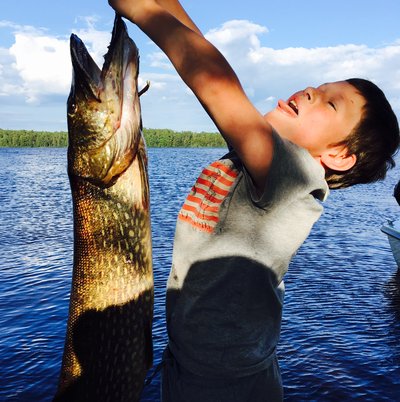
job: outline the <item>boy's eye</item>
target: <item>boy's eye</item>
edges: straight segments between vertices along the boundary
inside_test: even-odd
[[[331,107],[332,105],[332,107],[336,112],[336,107],[334,103],[332,102],[328,102]]]

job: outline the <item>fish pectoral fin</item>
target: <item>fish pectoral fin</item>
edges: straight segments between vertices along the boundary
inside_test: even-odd
[[[139,97],[145,93],[150,87],[150,81],[148,80],[147,79],[146,84],[138,93],[138,95]]]
[[[147,155],[143,144],[144,140],[145,139],[141,138],[137,154],[138,161],[140,166],[140,173],[142,188],[142,204],[145,209],[149,208],[148,202],[150,195],[149,185],[147,171]]]

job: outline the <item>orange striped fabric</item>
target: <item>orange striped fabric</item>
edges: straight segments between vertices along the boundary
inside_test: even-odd
[[[238,170],[234,167],[220,161],[217,161],[212,164],[203,170],[185,201],[185,202],[178,216],[180,220],[185,221],[200,230],[211,233],[214,229],[219,221],[219,213],[222,202],[229,193],[231,187],[234,183],[238,174]]]

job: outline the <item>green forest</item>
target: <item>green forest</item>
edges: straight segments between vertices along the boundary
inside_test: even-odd
[[[148,147],[225,147],[226,145],[222,137],[217,133],[205,133],[207,132],[196,133],[188,131],[178,132],[167,129],[148,129],[144,128],[143,133]],[[8,130],[0,129],[0,147],[66,147],[68,144],[68,134],[65,132],[51,132],[41,131],[19,130]]]

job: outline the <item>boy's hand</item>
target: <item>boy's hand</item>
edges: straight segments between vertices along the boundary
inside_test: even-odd
[[[135,11],[142,7],[145,2],[149,2],[149,0],[108,0],[109,5],[119,14],[124,17],[134,22]]]
[[[109,5],[119,14],[123,16],[125,16],[128,10],[127,8],[128,6],[128,1],[120,0],[108,0]]]

